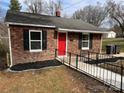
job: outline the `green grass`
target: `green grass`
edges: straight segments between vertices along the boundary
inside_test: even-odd
[[[115,39],[111,38],[113,39],[103,39],[103,41],[102,46],[103,44],[102,49],[105,53],[106,47],[106,45],[111,44],[115,44],[120,46],[121,50],[121,52],[124,52],[124,38],[113,38]]]

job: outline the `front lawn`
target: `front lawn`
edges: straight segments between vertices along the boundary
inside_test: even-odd
[[[77,71],[70,69],[64,66],[59,66],[61,67],[47,68],[35,71],[21,72],[16,73],[8,72],[4,71],[0,72],[0,93],[115,93],[115,92],[111,90],[103,84],[87,76],[77,72]]]
[[[121,50],[121,52],[124,52],[124,38],[112,38],[108,39],[103,39],[102,46],[103,44],[102,48],[105,53],[106,47],[106,45],[109,44],[115,44],[120,46]]]

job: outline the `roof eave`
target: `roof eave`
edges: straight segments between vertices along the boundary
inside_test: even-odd
[[[107,31],[101,31],[89,30],[82,30],[70,29],[58,28],[59,31],[63,31],[72,32],[80,32],[89,33],[93,33],[104,34],[109,32]]]
[[[44,25],[32,24],[20,23],[10,22],[6,22],[6,24],[13,25],[26,26],[30,26],[41,27],[54,28],[56,28],[56,26],[52,25]]]
[[[100,34],[108,33],[108,31],[100,31],[88,30],[84,30],[70,29],[62,28],[58,28],[59,31],[72,32],[78,32],[91,33],[102,33]],[[10,22],[6,22],[6,24],[11,25],[15,25],[24,26],[28,26],[41,27],[54,28],[56,28],[56,26],[52,25],[44,25],[32,24],[20,23]]]

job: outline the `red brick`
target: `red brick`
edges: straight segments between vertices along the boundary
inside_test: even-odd
[[[54,56],[55,52],[54,52],[57,47],[57,37],[55,35],[57,34],[55,30],[56,29],[44,28],[29,27],[17,26],[10,26],[11,36],[12,53],[12,55],[13,65],[21,63],[35,62],[38,61],[50,60],[54,59]],[[23,44],[23,29],[30,29],[39,30],[46,29],[47,31],[47,50],[43,50],[42,52],[34,52],[24,51]],[[80,51],[78,47],[79,37],[78,39],[79,34],[77,33],[71,32],[73,33],[69,32],[68,35],[67,47],[67,51],[70,52],[78,54],[80,53]],[[101,34],[94,34],[93,37],[93,45],[92,49],[89,50],[94,51],[99,52],[100,50],[101,38]]]

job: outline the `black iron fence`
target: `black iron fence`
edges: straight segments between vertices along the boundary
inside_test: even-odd
[[[115,89],[121,93],[123,93],[124,89],[124,69],[122,60],[124,59],[116,57],[115,57],[111,55],[102,54],[93,52],[88,52],[90,51],[83,53],[85,54],[81,53],[80,55],[78,54],[67,52],[66,51],[66,54],[64,50],[65,55],[66,56],[58,56],[58,51],[56,48],[55,53],[55,58],[60,61],[64,64],[79,71],[88,75],[102,82],[110,87]]]

